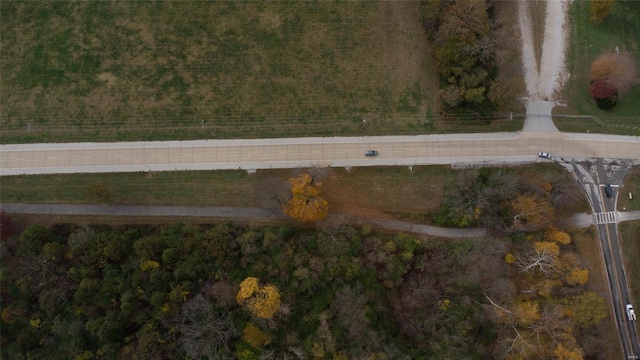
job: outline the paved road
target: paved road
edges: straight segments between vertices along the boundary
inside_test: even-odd
[[[284,215],[281,210],[273,209],[226,207],[194,207],[160,206],[103,205],[39,204],[6,203],[0,204],[0,208],[8,213],[28,214],[63,215],[118,216],[141,216],[190,217],[247,219],[276,219],[285,220],[290,218]],[[475,228],[464,229],[454,228],[443,228],[397,221],[383,221],[360,217],[335,214],[330,214],[324,222],[344,222],[359,225],[367,225],[383,229],[448,238],[475,238],[487,236],[485,229]]]
[[[526,112],[525,122],[523,128],[523,132],[557,132],[558,130],[553,121],[551,116],[553,108],[557,105],[554,101],[534,100],[525,99],[524,101]]]
[[[587,134],[567,134],[556,132],[521,132],[517,133],[502,133],[361,137],[305,138],[273,139],[172,141],[156,142],[35,144],[0,145],[0,175],[63,173],[159,171],[184,170],[255,169],[311,167],[347,167],[381,165],[411,165],[491,162],[496,163],[518,163],[534,161],[539,151],[547,151],[556,157],[569,158],[591,158],[595,157],[625,159],[634,159],[640,163],[640,137]],[[379,157],[365,157],[363,153],[367,149],[379,150]]]
[[[623,213],[616,212],[616,205],[618,193],[618,186],[630,168],[630,164],[618,161],[606,162],[601,159],[595,163],[591,162],[564,164],[576,177],[584,187],[594,214],[593,220],[599,235],[601,250],[604,260],[612,300],[613,312],[620,338],[622,348],[627,359],[633,359],[636,353],[640,351],[640,344],[636,330],[635,323],[628,321],[625,310],[626,304],[632,303],[628,287],[619,241],[617,223],[621,221],[639,218],[639,212]],[[604,184],[612,184],[613,195],[610,199],[604,195]]]

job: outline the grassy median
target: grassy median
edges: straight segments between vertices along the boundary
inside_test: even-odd
[[[640,210],[640,167],[637,167],[629,172],[625,178],[619,189],[618,202],[617,207],[619,211],[627,211]],[[628,196],[631,192],[631,198]]]

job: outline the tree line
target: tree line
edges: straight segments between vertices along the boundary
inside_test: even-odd
[[[492,1],[476,0],[422,0],[421,5],[421,18],[427,35],[433,46],[433,53],[436,63],[440,86],[440,98],[445,111],[455,114],[480,118],[482,114],[492,113],[502,105],[504,87],[497,79],[497,63],[504,58],[504,54],[498,49],[499,42],[505,40],[501,27],[493,15]]]
[[[457,357],[534,358],[591,355],[597,357],[602,348],[580,346],[593,341],[593,328],[606,314],[605,302],[598,294],[585,291],[589,274],[572,248],[571,235],[558,229],[515,232],[503,238],[448,241],[373,231],[369,228],[329,227],[317,231],[280,227],[256,228],[225,223],[215,225],[117,226],[63,224],[51,226],[32,225],[18,235],[2,239],[2,269],[1,356],[14,359],[46,358],[51,359],[236,359],[334,358],[448,359]]]

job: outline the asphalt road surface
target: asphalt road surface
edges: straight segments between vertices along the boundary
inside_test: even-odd
[[[636,359],[636,355],[640,350],[640,344],[636,327],[634,322],[628,320],[625,308],[626,305],[632,303],[628,289],[627,278],[624,269],[617,224],[621,220],[619,214],[616,210],[616,205],[618,194],[618,187],[631,164],[620,161],[605,162],[601,159],[595,162],[591,162],[564,164],[576,177],[584,187],[593,211],[595,224],[599,236],[601,251],[603,256],[611,294],[613,311],[625,359]],[[609,183],[612,187],[612,197],[607,197],[603,187]],[[637,304],[633,307],[638,308]]]
[[[0,175],[68,173],[194,170],[294,168],[303,167],[339,167],[468,163],[524,163],[536,160],[538,151],[549,152],[555,158],[591,158],[634,159],[640,162],[640,137],[591,134],[568,134],[556,132],[519,132],[513,133],[453,134],[441,135],[312,138],[174,141],[148,142],[36,144],[0,145]],[[364,150],[377,150],[380,155],[373,157],[364,157]]]

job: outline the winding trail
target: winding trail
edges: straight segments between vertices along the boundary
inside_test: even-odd
[[[0,209],[11,214],[23,214],[85,216],[95,216],[180,217],[240,219],[244,220],[259,219],[292,220],[278,209],[227,207],[196,207],[162,206],[114,205],[92,205],[50,204],[6,203],[0,205]],[[398,221],[388,221],[341,214],[330,214],[323,223],[345,223],[363,226],[370,226],[380,229],[446,238],[477,238],[487,236],[485,228],[448,228]],[[568,226],[584,228],[594,225],[593,215],[581,213],[565,219],[563,223]],[[640,220],[640,211],[620,212],[619,221],[625,221]]]
[[[119,216],[152,217],[189,217],[212,218],[239,219],[246,220],[257,219],[292,220],[283,214],[281,210],[277,209],[227,207],[196,207],[162,206],[107,205],[40,204],[11,203],[0,204],[0,208],[10,214],[66,215],[75,216]],[[324,223],[344,223],[365,226],[370,226],[381,229],[447,238],[475,238],[487,236],[486,230],[482,228],[444,228],[398,221],[386,221],[341,214],[330,214],[320,225]]]

